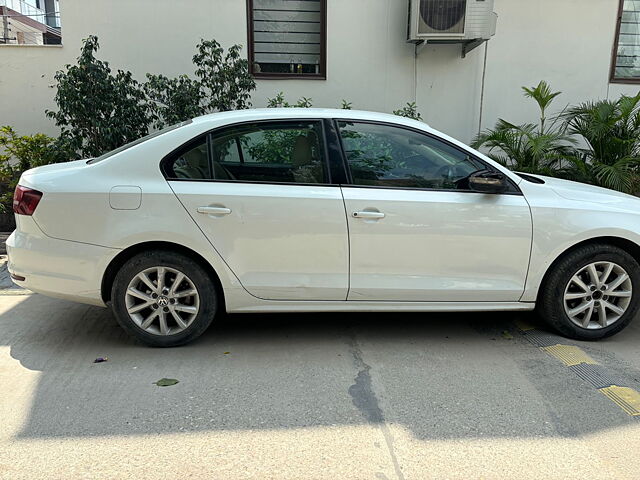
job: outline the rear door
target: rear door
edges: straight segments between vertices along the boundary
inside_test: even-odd
[[[193,141],[167,160],[164,166],[170,185],[185,208],[248,291],[256,297],[273,300],[345,300],[348,288],[348,238],[345,214],[340,188],[330,182],[322,121],[279,121],[243,124],[220,129]]]
[[[471,191],[465,179],[473,172],[487,168],[486,164],[454,146],[433,136],[414,130],[386,124],[340,121],[338,126],[350,170],[351,184],[342,188],[349,221],[351,270],[349,300],[377,300],[447,302],[518,301],[523,292],[528,267],[532,232],[532,224],[529,206],[515,185],[505,194],[484,194]]]

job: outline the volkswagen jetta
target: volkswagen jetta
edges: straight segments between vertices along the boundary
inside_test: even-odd
[[[418,121],[385,114],[340,110],[304,109],[265,109],[212,114],[162,130],[97,158],[35,168],[22,174],[14,199],[17,227],[8,240],[9,270],[14,282],[35,292],[79,302],[111,307],[121,327],[145,343],[156,347],[184,344],[202,334],[219,312],[397,311],[494,311],[538,309],[543,318],[564,335],[580,339],[599,339],[623,330],[638,310],[640,242],[640,199],[616,192],[557,179],[513,173],[488,157]]]

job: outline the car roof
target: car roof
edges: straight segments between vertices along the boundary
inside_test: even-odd
[[[246,121],[272,119],[288,119],[297,118],[301,119],[318,118],[333,118],[385,122],[422,128],[429,127],[426,123],[400,116],[384,113],[367,111],[340,109],[316,108],[263,108],[259,109],[248,109],[213,113],[192,119],[194,123],[225,122]]]

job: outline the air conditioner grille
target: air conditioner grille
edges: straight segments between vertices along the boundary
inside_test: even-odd
[[[464,21],[466,10],[466,0],[420,0],[420,16],[425,25],[422,26],[420,33],[443,32],[454,34],[464,34]]]

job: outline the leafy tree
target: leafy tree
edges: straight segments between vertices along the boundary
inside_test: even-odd
[[[0,127],[0,213],[9,213],[12,209],[13,193],[21,174],[26,170],[39,166],[67,161],[73,157],[70,146],[64,138],[57,139],[41,134],[25,136],[20,136],[9,126]]]
[[[133,79],[131,73],[119,70],[114,75],[108,63],[97,59],[95,55],[99,48],[98,37],[91,36],[84,41],[76,65],[66,65],[65,69],[56,73],[57,90],[55,99],[59,111],[46,111],[47,116],[54,119],[57,126],[61,127],[61,137],[68,141],[73,149],[85,156],[98,156],[136,139],[146,134],[151,120],[145,104],[145,94],[139,83]]]
[[[584,103],[567,109],[563,116],[567,124],[570,133],[581,136],[586,141],[586,147],[576,149],[575,154],[568,159],[570,165],[567,169],[568,174],[574,179],[629,193],[637,192],[639,180],[640,156],[640,93],[635,96],[622,96],[616,100],[604,100]]]
[[[420,121],[423,120],[420,114],[417,110],[417,106],[415,102],[405,104],[407,105],[399,109],[393,111],[393,114],[396,115],[405,117]]]
[[[310,108],[313,106],[312,99],[307,97],[302,97],[295,102],[297,103],[291,104],[285,100],[283,92],[279,92],[275,97],[267,99],[267,108]]]
[[[172,79],[162,75],[147,74],[148,81],[144,84],[144,90],[148,100],[149,111],[154,127],[160,129],[198,116],[204,114],[204,109],[201,105],[201,87],[199,82],[192,80],[185,74]]]
[[[257,87],[248,69],[248,61],[240,56],[241,46],[236,44],[229,48],[227,54],[216,40],[201,40],[193,57],[197,79],[191,79],[187,74],[170,79],[163,75],[148,74],[144,89],[149,101],[149,109],[156,129],[198,116],[217,111],[224,111],[249,108],[251,92]]]
[[[538,125],[530,124],[516,125],[500,118],[495,127],[479,134],[472,143],[472,147],[477,148],[484,147],[488,149],[488,155],[492,158],[510,169],[526,173],[550,175],[557,174],[566,159],[572,156],[572,145],[574,141],[566,132],[566,128],[555,119],[551,124],[547,124],[546,111],[560,92],[552,92],[547,83],[542,80],[536,87],[528,88],[523,86],[524,96],[533,99],[537,104],[540,111],[540,119]]]
[[[248,60],[241,57],[241,45],[232,45],[225,55],[224,50],[216,40],[201,40],[197,47],[197,52],[192,59],[196,69],[195,73],[198,78],[204,101],[205,112],[245,109],[251,107],[250,92],[256,88],[256,84],[248,69]]]

